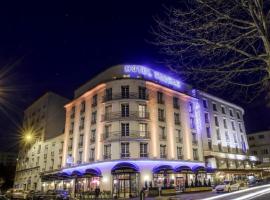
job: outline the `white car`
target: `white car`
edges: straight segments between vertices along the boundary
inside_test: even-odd
[[[240,186],[240,184],[232,181],[224,181],[224,182],[220,184],[215,187],[215,191],[218,193],[219,192],[228,192],[235,191],[239,190]]]

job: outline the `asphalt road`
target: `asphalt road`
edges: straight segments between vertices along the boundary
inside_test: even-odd
[[[217,193],[213,191],[214,192],[206,192],[187,194],[182,194],[175,197],[160,198],[156,198],[154,199],[161,200],[270,200],[270,184],[266,185],[248,188],[239,191],[228,193]],[[149,200],[153,200],[150,197]]]

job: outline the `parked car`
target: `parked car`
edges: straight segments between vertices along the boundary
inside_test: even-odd
[[[27,192],[26,192],[22,190],[13,190],[11,197],[11,199],[24,199],[25,200],[27,196]]]
[[[240,186],[240,184],[236,182],[232,181],[224,181],[224,182],[220,184],[215,187],[215,191],[218,193],[219,192],[228,192],[235,191],[239,190]]]
[[[45,193],[46,199],[62,200],[68,200],[70,199],[70,195],[68,191],[64,190],[48,190],[46,194]]]

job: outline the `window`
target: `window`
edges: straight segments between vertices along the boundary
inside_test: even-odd
[[[250,141],[255,140],[254,136],[250,136],[249,139]]]
[[[122,117],[129,117],[129,104],[121,104],[121,113]]]
[[[193,103],[191,102],[189,102],[189,113],[194,113]]]
[[[199,160],[198,153],[198,149],[193,148],[193,156],[194,160]]]
[[[208,103],[206,99],[203,99],[203,107],[207,109],[208,107]]]
[[[217,106],[214,102],[213,105],[213,111],[217,111]]]
[[[227,129],[227,122],[225,118],[223,120],[224,128]]]
[[[85,101],[82,101],[81,104],[81,108],[80,112],[83,113],[85,112]]]
[[[148,144],[146,143],[140,143],[140,157],[148,157]]]
[[[83,141],[84,135],[81,134],[79,137],[79,147],[82,147],[83,145]]]
[[[239,129],[242,134],[243,131],[242,126],[240,122],[239,124]]]
[[[229,110],[230,117],[233,117],[233,111],[234,110],[230,109]]]
[[[109,138],[109,137],[111,130],[111,125],[107,125],[105,126],[104,139]]]
[[[253,156],[254,155],[257,155],[257,151],[252,151]]]
[[[93,111],[95,112],[92,112],[91,123],[92,124],[96,124],[97,116],[97,111]]]
[[[161,92],[157,92],[157,100],[158,104],[164,104],[163,95],[163,93]]]
[[[147,124],[143,123],[140,123],[139,126],[139,136],[142,137],[146,137],[147,135]]]
[[[69,138],[69,144],[68,149],[71,150],[73,145],[73,138]]]
[[[165,121],[165,118],[164,109],[158,109],[158,120],[161,121]]]
[[[85,118],[83,117],[81,117],[80,120],[79,130],[83,130],[84,128],[84,124]]]
[[[160,158],[166,158],[166,145],[160,145]]]
[[[79,151],[78,163],[81,163],[82,161],[82,151]]]
[[[106,105],[105,108],[105,118],[108,118],[109,119],[111,115],[112,111],[112,105]]]
[[[141,86],[139,86],[139,99],[147,99],[146,90],[146,88]]]
[[[261,154],[269,154],[269,153],[268,149],[263,149],[262,151],[261,149]]]
[[[237,119],[240,119],[240,114],[237,110],[237,113],[236,111]]]
[[[192,135],[192,142],[193,144],[197,144],[198,143],[196,133],[193,132]]]
[[[90,155],[89,159],[90,161],[94,161],[95,157],[95,148],[91,148],[90,151]]]
[[[98,106],[97,105],[97,94],[93,96],[92,99],[92,107]]]
[[[129,143],[121,143],[121,157],[124,158],[128,158],[130,156],[129,149]]]
[[[218,118],[217,116],[214,117],[215,121],[215,125],[218,127],[219,127],[219,123]]]
[[[182,143],[182,137],[181,130],[180,129],[176,129],[176,133],[177,141],[181,143]]]
[[[121,136],[129,136],[129,123],[121,123]]]
[[[105,92],[105,100],[107,101],[112,100],[112,88],[107,88]]]
[[[216,129],[217,140],[221,140],[220,134],[220,130],[218,129]]]
[[[211,150],[212,150],[212,141],[210,140],[208,140],[208,149]]]
[[[173,106],[175,109],[179,109],[180,105],[179,107],[179,98],[175,97],[173,97]]]
[[[104,145],[104,159],[110,159],[111,157],[111,144],[106,144],[108,145]]]
[[[195,122],[195,121],[194,117],[190,117],[190,126],[192,129],[196,129]]]
[[[180,125],[180,117],[179,113],[174,113],[174,121],[176,125]]]
[[[160,139],[164,139],[162,140],[166,139],[165,127],[161,126],[159,127],[160,131]]]
[[[146,105],[144,105],[140,104],[138,108],[139,108],[139,117],[141,118],[145,118],[146,116]]]
[[[129,86],[121,86],[121,94],[122,98],[129,98]]]
[[[228,131],[225,131],[225,135],[226,141],[230,141],[228,133]]]
[[[204,113],[205,121],[205,123],[209,123],[209,114],[208,113]]]
[[[221,106],[222,112],[222,114],[226,114],[225,107],[223,106]]]
[[[183,159],[182,151],[182,147],[177,146],[177,158],[181,160],[182,159]]]
[[[264,139],[265,138],[264,135],[259,135],[259,139]]]
[[[222,152],[222,148],[221,143],[218,143],[218,149],[221,153]]]
[[[235,130],[235,126],[234,121],[231,121],[232,130],[236,131]]]
[[[96,136],[96,129],[92,129],[91,132],[90,142],[93,143],[95,142]]]
[[[207,138],[211,138],[211,134],[210,127],[206,127],[206,130]]]
[[[233,134],[235,144],[236,142],[237,144],[237,139],[236,134]]]

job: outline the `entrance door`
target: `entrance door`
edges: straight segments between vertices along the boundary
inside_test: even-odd
[[[131,194],[130,181],[131,180],[123,179],[121,180],[120,178],[119,183],[119,197],[122,198],[129,198]]]
[[[113,176],[113,194],[119,198],[125,198],[136,197],[138,194],[138,173],[121,173],[123,174],[118,174]]]

